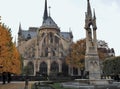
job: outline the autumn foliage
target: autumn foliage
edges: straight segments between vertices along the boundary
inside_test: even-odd
[[[8,72],[16,74],[20,74],[21,70],[20,72],[21,67],[20,56],[18,51],[16,47],[15,48],[15,44],[12,42],[11,31],[11,30],[3,24],[0,24],[0,64],[1,68],[0,66],[0,72]]]
[[[86,40],[85,39],[81,39],[75,43],[73,43],[70,49],[70,53],[69,54],[66,58],[66,60],[67,64],[73,67],[80,68],[84,68],[85,53],[86,49]],[[102,51],[98,49],[98,53],[100,60],[104,60],[106,58],[106,54],[102,52]]]
[[[73,43],[70,49],[70,53],[66,58],[66,60],[67,64],[68,64],[74,67],[84,67],[84,63],[85,53],[86,46],[85,41],[83,38],[82,40],[78,41],[75,43]]]

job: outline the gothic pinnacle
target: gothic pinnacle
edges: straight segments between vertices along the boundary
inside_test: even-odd
[[[89,0],[87,0],[88,4],[87,5],[87,16],[91,18],[92,18],[92,15],[91,8]]]
[[[45,0],[45,5],[44,12],[43,21],[47,19],[48,17],[47,4],[47,0]]]

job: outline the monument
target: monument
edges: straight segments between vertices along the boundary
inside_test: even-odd
[[[86,18],[85,19],[85,23],[86,37],[86,47],[85,62],[85,71],[89,73],[89,79],[100,79],[101,77],[100,71],[99,58],[97,50],[97,40],[96,29],[97,31],[96,20],[95,11],[92,13],[94,13],[92,17],[92,15],[91,8],[89,0],[87,0],[87,12],[85,14]]]
[[[87,0],[87,12],[85,14],[85,22],[86,38],[86,47],[85,62],[85,70],[88,74],[89,78],[88,80],[90,84],[108,84],[112,83],[112,79],[101,79],[101,72],[99,59],[97,47],[97,36],[96,32],[97,28],[96,24],[96,20],[95,9],[93,12],[93,16],[92,13],[91,8],[89,0]]]
[[[111,79],[101,79],[101,72],[99,59],[97,47],[97,36],[96,32],[97,28],[96,23],[96,18],[95,11],[94,9],[93,14],[92,16],[91,8],[89,0],[87,0],[87,12],[85,14],[85,22],[86,38],[86,47],[85,62],[85,71],[88,73],[89,79],[76,79],[74,80],[78,82],[74,82],[62,83],[63,88],[64,87],[77,88],[81,89],[79,88],[83,89],[81,88],[88,89],[96,89],[96,86],[98,89],[98,87],[106,89],[104,88],[108,89],[105,87],[112,87],[110,86],[116,87],[117,86],[113,84],[113,80]],[[115,89],[117,88],[113,88]]]

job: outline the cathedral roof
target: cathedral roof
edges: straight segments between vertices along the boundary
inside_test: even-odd
[[[60,34],[63,38],[68,39],[72,38],[71,37],[71,36],[70,32],[60,32]]]
[[[47,17],[47,19],[43,21],[43,23],[41,27],[40,28],[40,29],[49,28],[59,29],[59,28],[52,18],[50,17],[51,16]]]
[[[22,30],[22,35],[25,39],[29,37],[29,35],[31,39],[32,38],[36,36],[37,34],[37,32],[30,31]]]
[[[39,28],[41,29],[50,28],[59,30],[59,28],[52,18],[51,19],[50,13],[49,11],[49,15],[48,17],[47,4],[47,0],[45,0],[45,5],[43,17],[43,22],[41,27]]]

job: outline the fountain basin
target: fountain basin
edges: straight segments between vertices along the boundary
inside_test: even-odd
[[[93,85],[103,85],[112,84],[113,83],[113,79],[75,79],[75,81],[77,81],[81,83],[85,83]]]

